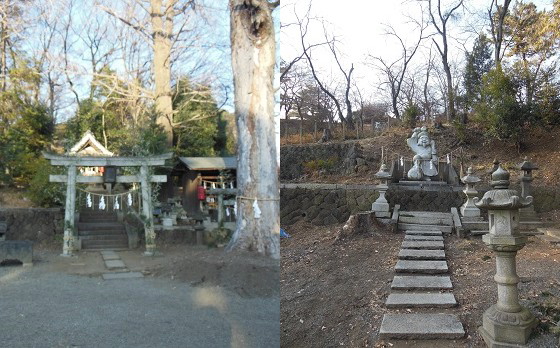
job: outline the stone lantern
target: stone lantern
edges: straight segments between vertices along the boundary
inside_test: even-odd
[[[386,192],[388,189],[388,179],[392,176],[387,170],[385,163],[382,163],[380,169],[375,175],[376,178],[380,179],[381,183],[376,187],[379,191],[379,196],[376,201],[372,205],[372,211],[376,212],[378,217],[381,217],[381,215],[385,215],[388,216],[389,208],[389,204],[385,196]],[[388,214],[378,214],[380,213],[386,213]]]
[[[532,186],[531,184],[534,179],[532,175],[532,171],[539,169],[536,165],[531,162],[525,157],[524,161],[519,167],[523,172],[523,173],[520,179],[521,183],[521,197],[525,198],[532,195]],[[520,209],[520,215],[523,220],[528,219],[532,219],[536,220],[537,218],[534,208],[533,203],[529,206]]]
[[[466,175],[460,179],[466,186],[463,191],[467,197],[467,201],[460,207],[461,215],[464,217],[480,217],[480,209],[474,205],[473,199],[477,196],[478,192],[474,187],[476,183],[480,182],[480,179],[475,175],[473,175],[472,167],[469,167]]]
[[[510,174],[499,165],[497,170],[492,175],[492,184],[493,189],[485,193],[482,199],[474,198],[474,202],[477,207],[488,209],[489,223],[489,233],[483,236],[483,241],[496,254],[496,274],[494,278],[498,287],[498,300],[496,304],[487,309],[483,315],[483,326],[478,329],[480,333],[489,347],[512,347],[526,344],[532,329],[536,326],[537,322],[531,312],[519,304],[518,291],[517,285],[519,281],[516,271],[516,252],[525,246],[528,237],[520,235],[518,230],[519,220],[518,208],[527,207],[532,203],[532,197],[519,197],[517,191],[509,189]]]

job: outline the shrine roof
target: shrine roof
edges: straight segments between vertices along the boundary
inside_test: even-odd
[[[194,170],[210,170],[233,169],[237,169],[237,161],[236,157],[179,157],[180,161],[184,163],[189,169]]]

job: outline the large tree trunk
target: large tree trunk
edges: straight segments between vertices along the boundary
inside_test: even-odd
[[[227,250],[237,249],[255,251],[279,259],[280,255],[279,192],[274,120],[274,98],[273,81],[275,58],[275,38],[270,6],[266,0],[230,0],[232,65],[234,76],[235,109],[238,132],[238,147],[237,180],[239,192],[237,199],[237,226]]]
[[[450,68],[445,59],[444,64],[443,63],[446,76],[447,86],[447,102],[448,104],[446,110],[447,108],[447,121],[451,121],[455,120],[456,116],[455,105],[454,106],[455,99],[452,81],[452,77]]]
[[[153,62],[155,90],[155,97],[156,109],[158,113],[157,122],[165,130],[168,148],[173,145],[173,113],[171,91],[171,69],[170,65],[171,45],[171,38],[173,26],[173,14],[169,12],[174,8],[169,4],[162,4],[162,0],[151,0],[151,9],[152,13],[151,18],[153,34],[153,40],[154,58]],[[161,11],[165,8],[165,12]]]

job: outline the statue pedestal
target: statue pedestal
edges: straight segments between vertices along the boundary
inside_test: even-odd
[[[385,164],[383,162],[379,171],[374,176],[382,181],[377,187],[379,192],[379,196],[376,201],[372,205],[372,211],[376,212],[376,217],[388,217],[389,215],[390,207],[388,202],[385,196],[386,192],[388,189],[388,184],[387,182],[390,177],[390,175]]]
[[[377,186],[377,187],[379,191],[379,196],[376,201],[372,204],[372,211],[377,212],[389,212],[390,208],[388,201],[386,199],[385,194],[389,186],[385,184],[381,184]]]

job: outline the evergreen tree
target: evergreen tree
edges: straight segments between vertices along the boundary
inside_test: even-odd
[[[465,107],[467,112],[472,111],[473,106],[480,101],[483,75],[491,69],[493,65],[490,41],[484,34],[480,34],[473,46],[472,52],[466,52],[466,64],[463,79],[463,83],[465,90],[465,95],[463,99]]]

